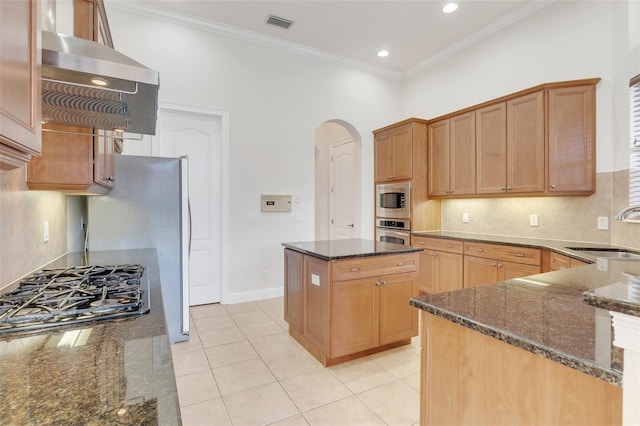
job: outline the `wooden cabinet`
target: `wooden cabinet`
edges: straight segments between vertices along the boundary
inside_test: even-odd
[[[33,155],[39,155],[41,151],[41,42],[39,19],[39,2],[35,0],[26,1],[0,1],[0,88],[0,160],[0,170],[9,170],[20,167],[27,163]]]
[[[57,125],[44,125],[42,135],[42,156],[33,159],[28,166],[27,181],[29,189],[42,190],[54,190],[82,194],[104,194],[113,188],[115,178],[114,167],[114,145],[113,132],[109,131]],[[101,1],[74,0],[74,36],[95,41],[102,40],[111,40]]]
[[[429,124],[428,129],[428,162],[429,166],[428,193],[430,197],[475,194],[476,146],[475,111],[462,114]]]
[[[543,193],[545,177],[544,92],[540,91],[501,103],[478,109],[476,115],[477,147],[477,194],[510,194]]]
[[[287,322],[298,329],[302,329],[303,299],[303,254],[285,248],[284,255],[284,277],[285,281],[284,296],[284,317]]]
[[[429,293],[436,293],[455,290],[463,288],[463,242],[454,240],[413,236],[411,245],[425,249],[420,254],[420,268],[418,276],[418,281],[419,291]]]
[[[564,269],[568,269],[580,266],[587,265],[588,263],[551,251],[549,257],[550,255],[549,267],[550,265],[550,271],[555,271]]]
[[[536,274],[541,272],[541,250],[537,249],[485,243],[464,242],[464,288]]]
[[[45,125],[45,129],[52,130],[43,132],[43,139],[42,156],[33,158],[27,169],[27,183],[29,188],[33,190],[57,190],[72,193],[82,193],[103,194],[109,191],[113,186],[114,181],[113,170],[113,145],[111,139],[94,137],[92,129],[55,125]]]
[[[595,192],[595,84],[574,87],[549,89],[548,94],[548,192],[553,194],[572,193],[578,193],[591,194]]]
[[[412,155],[413,135],[414,124],[407,124],[384,132],[376,135],[374,140],[375,172],[375,182],[381,182],[412,179],[413,173]]]
[[[409,305],[409,300],[418,295],[417,273],[419,260],[418,253],[376,256],[328,261],[285,248],[285,319],[289,324],[289,333],[324,365],[331,365],[410,342],[411,337],[418,335],[418,312]]]

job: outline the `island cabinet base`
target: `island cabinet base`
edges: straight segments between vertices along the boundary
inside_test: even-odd
[[[422,329],[421,382],[421,425],[582,425],[622,425],[622,389],[597,378],[560,364],[425,312],[421,312]]]
[[[399,346],[411,343],[411,338],[418,335],[418,312],[409,305],[409,300],[418,295],[417,273],[419,260],[417,252],[390,255],[372,256],[331,260],[326,260],[285,248],[285,319],[289,324],[289,334],[308,350],[325,367]]]

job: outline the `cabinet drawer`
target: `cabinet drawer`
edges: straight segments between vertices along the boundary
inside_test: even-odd
[[[447,252],[459,254],[463,254],[463,242],[461,241],[449,239],[428,237],[412,236],[412,240],[411,244],[414,246],[423,248],[429,250],[434,250]]]
[[[532,265],[541,265],[541,250],[537,249],[495,244],[478,243],[472,242],[464,242],[464,254],[466,255],[508,261]]]
[[[414,272],[418,270],[418,252],[404,255],[387,255],[375,256],[345,260],[340,260],[332,262],[332,281],[338,281],[365,278],[400,273]]]

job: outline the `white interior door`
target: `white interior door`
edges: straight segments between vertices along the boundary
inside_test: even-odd
[[[359,233],[359,223],[358,218],[359,212],[357,208],[358,204],[354,201],[360,196],[357,183],[359,178],[356,174],[355,159],[355,141],[351,139],[330,146],[330,208],[331,214],[330,239],[340,239],[355,238]]]
[[[162,157],[171,157],[188,156],[189,166],[189,192],[191,216],[191,249],[189,259],[190,276],[189,289],[190,305],[195,305],[220,302],[222,290],[222,217],[222,173],[221,120],[220,116],[193,111],[189,111],[188,107],[177,109],[160,106],[158,121],[158,147],[156,152]]]

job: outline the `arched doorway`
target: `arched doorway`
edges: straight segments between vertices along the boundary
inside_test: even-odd
[[[314,180],[315,206],[315,240],[323,240],[349,238],[359,238],[361,234],[361,138],[359,132],[350,124],[342,120],[330,120],[321,124],[315,131],[315,176]]]

